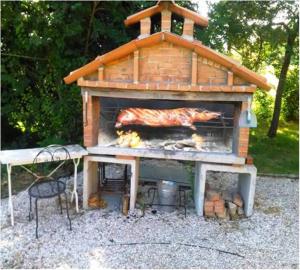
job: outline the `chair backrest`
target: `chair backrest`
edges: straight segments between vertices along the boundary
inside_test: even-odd
[[[60,168],[69,160],[71,159],[70,153],[69,152],[67,148],[61,145],[54,144],[46,147],[39,151],[39,152],[35,157],[32,164],[32,167],[33,165],[37,180],[40,180],[53,179],[52,175]],[[48,163],[41,163],[41,160],[45,161],[46,159]]]

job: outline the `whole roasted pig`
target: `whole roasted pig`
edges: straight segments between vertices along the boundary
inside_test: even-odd
[[[219,117],[222,113],[205,110],[194,108],[187,108],[165,109],[161,110],[157,109],[131,108],[128,108],[121,111],[118,116],[115,126],[117,129],[123,126],[132,125],[142,125],[156,127],[161,127],[182,126],[189,127],[194,130],[196,129],[193,122],[205,122]]]

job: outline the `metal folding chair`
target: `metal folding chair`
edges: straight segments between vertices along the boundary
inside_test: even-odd
[[[59,201],[60,208],[60,212],[62,215],[62,206],[61,195],[64,194],[66,203],[66,207],[67,217],[69,221],[69,227],[72,231],[71,220],[69,216],[68,200],[66,190],[66,184],[62,181],[54,178],[53,174],[66,163],[67,159],[70,159],[70,155],[68,151],[64,146],[58,145],[49,145],[40,151],[36,156],[33,162],[33,167],[37,166],[39,162],[39,158],[43,155],[49,155],[49,162],[55,162],[59,164],[49,173],[45,175],[38,172],[34,173],[30,171],[32,175],[36,178],[32,185],[28,188],[29,200],[30,204],[29,217],[29,221],[33,220],[32,203],[32,199],[35,198],[35,209],[36,231],[36,238],[38,238],[38,199],[47,199],[52,198],[57,196]]]

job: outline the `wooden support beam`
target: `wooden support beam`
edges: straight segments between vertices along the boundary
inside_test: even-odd
[[[227,85],[232,86],[233,84],[233,73],[229,71],[228,72],[227,81]]]
[[[148,90],[167,91],[190,92],[217,92],[248,93],[252,93],[257,89],[252,85],[237,85],[231,86],[227,85],[194,85],[183,83],[182,84],[176,83],[165,83],[167,82],[160,83],[154,82],[144,83],[140,82],[134,83],[114,82],[102,81],[104,82],[98,81],[85,80],[79,84],[79,80],[77,85],[84,87],[105,88],[116,89],[139,90]]]
[[[94,96],[116,98],[124,98],[131,99],[129,98],[144,99],[152,99],[175,100],[186,100],[193,101],[191,100],[208,101],[225,101],[238,102],[247,101],[252,94],[250,93],[214,92],[188,92],[168,91],[164,91],[150,90],[146,91],[136,90],[130,90],[108,89],[93,88],[83,87],[82,90],[82,95],[84,95],[85,91],[88,91],[89,95]]]
[[[197,53],[193,52],[192,55],[192,67],[191,82],[192,85],[196,85],[197,83],[197,64],[198,66],[197,59]]]
[[[135,84],[138,84],[139,80],[139,50],[135,50],[137,51],[134,51],[134,60],[133,75],[133,79]]]

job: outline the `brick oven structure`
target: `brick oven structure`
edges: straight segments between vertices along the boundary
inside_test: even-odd
[[[208,25],[208,20],[193,11],[183,8],[171,1],[159,1],[156,5],[128,17],[125,21],[126,26],[140,22],[140,35],[135,39],[101,56],[84,66],[70,73],[64,80],[67,84],[77,81],[77,85],[80,86],[83,99],[84,143],[91,156],[86,158],[85,182],[87,187],[85,193],[85,205],[87,196],[95,189],[95,182],[96,168],[91,161],[101,161],[102,156],[108,162],[119,160],[124,163],[135,160],[135,178],[131,184],[131,209],[134,208],[138,169],[138,163],[139,157],[150,158],[168,158],[182,160],[191,160],[201,163],[211,163],[243,166],[248,155],[249,135],[249,127],[241,127],[239,123],[242,116],[241,112],[248,110],[252,96],[257,87],[268,90],[270,87],[267,83],[265,78],[248,69],[237,62],[209,48],[193,38],[194,24],[204,28]],[[150,128],[136,127],[141,138],[147,138],[152,143],[150,147],[121,147],[114,144],[117,138],[116,130],[114,125],[119,111],[129,107],[164,109],[187,107],[198,107],[223,112],[224,118],[217,123],[207,122],[207,126],[196,125],[196,131],[192,131],[186,127],[178,128],[172,133],[171,128]],[[190,139],[193,132],[205,140],[206,146],[202,148],[192,149],[188,147],[178,148],[161,148],[161,141],[176,140],[178,134],[184,134],[180,139]],[[184,18],[182,35],[178,35],[171,32],[171,18],[172,12]],[[151,16],[161,13],[161,32],[151,33]],[[161,134],[157,147],[153,147],[152,135],[156,139]]]

